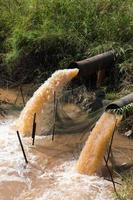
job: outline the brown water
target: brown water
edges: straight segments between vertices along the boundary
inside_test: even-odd
[[[77,171],[80,173],[91,175],[97,173],[102,166],[103,160],[107,147],[112,136],[115,128],[117,124],[121,121],[122,117],[123,116],[116,116],[112,114],[105,112],[100,118],[97,122],[94,128],[89,136],[83,149],[81,153],[78,161],[76,167]]]
[[[23,142],[29,163],[26,167],[16,133],[10,127],[10,126],[14,120],[13,116],[11,116],[4,121],[1,121],[0,126],[0,200],[67,200],[110,200],[112,199],[111,195],[112,187],[111,183],[103,179],[96,176],[89,176],[78,174],[75,170],[75,166],[79,152],[80,147],[84,140],[86,139],[87,135],[84,138],[82,134],[72,135],[64,135],[56,136],[54,141],[51,140],[51,136],[38,136],[36,139],[36,146],[34,147],[31,146],[31,138],[22,138]]]
[[[16,118],[16,112],[15,115],[9,117],[5,119],[1,117],[0,126],[0,200],[58,200],[89,200],[112,199],[111,195],[112,187],[110,183],[96,176],[89,177],[85,175],[81,175],[75,172],[75,166],[82,144],[87,138],[88,134],[83,133],[79,134],[67,135],[68,134],[58,136],[57,134],[54,141],[51,140],[51,136],[38,136],[35,142],[36,146],[32,148],[31,143],[32,143],[31,138],[22,138],[29,164],[26,167],[24,160],[19,144],[17,136],[15,131],[11,128]],[[83,113],[79,107],[75,105],[70,104],[63,107],[65,113],[75,122],[80,124],[86,120],[87,116]],[[16,98],[16,93],[10,92],[8,93],[9,98],[13,103]]]
[[[55,94],[57,99],[61,94],[61,92],[68,82],[72,79],[77,75],[79,70],[77,69],[66,69],[64,70],[59,70],[52,74],[52,75],[45,83],[40,86],[34,94],[32,98],[26,103],[26,105],[22,111],[18,120],[17,119],[16,125],[18,130],[25,135],[30,135],[32,130],[33,119],[35,112],[36,114],[36,121],[37,125],[36,129],[37,134],[41,135],[44,131],[47,132],[52,128],[54,121],[53,123],[54,113],[54,108]]]
[[[35,147],[31,146],[32,141],[30,137],[26,138],[21,136],[29,163],[26,165],[23,157],[16,133],[12,128],[12,125],[17,118],[16,115],[11,115],[5,118],[1,118],[0,123],[0,200],[70,200],[113,200],[112,193],[113,189],[111,183],[97,176],[90,176],[82,174],[76,172],[75,168],[81,149],[89,134],[87,131],[79,134],[64,134],[56,135],[54,141],[51,140],[51,136],[37,136],[35,142]],[[114,153],[119,162],[119,163],[132,161],[133,150],[132,146],[133,142],[124,137],[116,134],[113,146]],[[81,110],[75,105],[64,105],[64,111],[67,111],[68,117],[73,118],[77,123],[77,117],[79,123],[86,120],[86,115],[82,114]],[[14,98],[17,95],[13,95]]]
[[[17,136],[15,131],[10,128],[12,124],[16,118],[14,116],[10,116],[5,119],[1,119],[0,124],[0,200],[72,200],[113,200],[112,193],[113,189],[111,183],[97,176],[90,176],[82,174],[77,173],[75,169],[76,164],[81,150],[84,143],[88,137],[88,133],[74,134],[56,135],[54,141],[51,140],[51,136],[37,136],[35,143],[35,147],[30,146],[32,142],[30,137],[26,138],[27,137],[22,138],[22,139],[29,163],[26,167],[24,160],[20,147]],[[113,149],[114,155],[118,164],[127,163],[133,163],[133,141],[116,133],[115,134],[113,145]],[[63,109],[67,109],[68,115],[72,117],[72,116],[78,118],[72,113],[74,107],[76,110],[76,106],[68,105]],[[77,109],[77,115],[82,113]]]

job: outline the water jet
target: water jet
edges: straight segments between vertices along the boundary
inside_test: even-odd
[[[56,91],[56,97],[58,98],[61,94],[61,92],[63,89],[67,84],[69,82],[78,74],[79,70],[75,68],[76,69],[69,69],[59,70],[54,73],[44,84],[42,84],[34,94],[32,98],[28,101],[26,105],[22,111],[19,118],[16,123],[16,126],[19,131],[25,135],[30,135],[32,131],[32,125],[34,114],[35,112],[36,114],[36,125],[37,123],[36,129],[36,133],[40,135],[44,132],[48,132],[52,127],[54,122],[53,123],[54,115],[54,109],[52,105],[54,104],[54,96]]]
[[[80,173],[91,175],[96,174],[102,165],[104,156],[104,155],[106,151],[108,144],[111,139],[114,130],[116,125],[118,125],[122,119],[122,114],[120,115],[114,114],[116,113],[111,113],[111,110],[116,109],[116,110],[133,102],[133,93],[130,94],[112,103],[106,107],[105,111],[98,121],[97,122],[94,128],[89,136],[83,149],[81,153],[78,161],[76,167],[77,171]]]

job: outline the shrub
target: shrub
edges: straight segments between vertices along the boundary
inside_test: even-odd
[[[86,0],[70,0],[72,1],[64,0],[23,0],[19,1],[19,0],[6,1],[0,0],[0,9],[1,13],[0,20],[0,27],[2,27],[2,32],[0,31],[1,48],[2,54],[4,51],[6,58],[5,63],[9,72],[14,78],[23,77],[24,72],[36,71],[43,72],[57,69],[60,67],[67,67],[69,62],[72,60],[77,60],[83,58],[111,49],[121,50],[125,52],[133,41],[133,17],[132,13],[133,5],[133,0]],[[128,61],[132,57],[128,50],[127,53]]]

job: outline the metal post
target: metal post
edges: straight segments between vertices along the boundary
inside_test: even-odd
[[[21,148],[21,149],[23,153],[23,154],[26,164],[28,164],[28,162],[24,149],[21,139],[19,133],[19,131],[17,131],[17,134]]]
[[[52,135],[52,142],[54,140],[55,132],[56,121],[57,107],[56,93],[54,90],[54,121]]]
[[[35,123],[36,117],[36,113],[34,113],[33,123],[32,130],[32,144],[33,146],[35,141],[36,127],[36,121]]]

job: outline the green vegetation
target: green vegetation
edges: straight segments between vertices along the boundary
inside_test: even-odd
[[[122,180],[123,178],[122,184],[117,191],[118,193],[116,197],[116,200],[132,200],[133,198],[133,174],[132,169],[130,172],[126,173],[123,175],[122,176]]]
[[[106,94],[106,99],[113,101],[120,98],[120,94],[115,92],[110,92]]]
[[[121,72],[126,71],[132,71],[133,55],[133,17],[132,13],[133,7],[133,0],[51,0],[0,0],[0,58],[2,74],[10,77],[10,80],[15,79],[15,80],[32,81],[33,77],[38,77],[39,80],[44,79],[48,76],[48,73],[53,71],[58,68],[62,68],[67,67],[72,60],[76,60],[86,58],[86,57],[100,53],[106,50],[115,49],[118,54],[122,54],[123,59],[125,62],[120,65]]]
[[[108,110],[108,112],[113,113],[115,113],[119,115],[123,115],[123,116],[127,114],[130,115],[128,114],[133,114],[133,103],[130,103],[130,104],[123,106],[124,107],[114,109]]]

